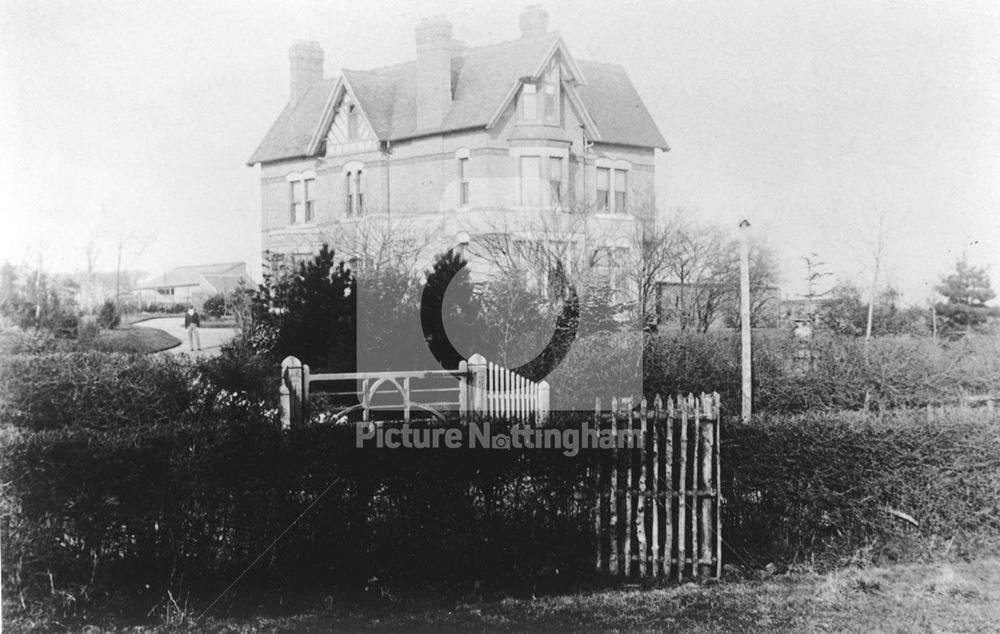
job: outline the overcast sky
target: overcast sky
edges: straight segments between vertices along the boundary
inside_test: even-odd
[[[658,157],[659,202],[665,210],[685,209],[690,216],[733,226],[743,217],[780,253],[786,294],[801,291],[801,256],[816,252],[835,276],[864,279],[864,243],[876,214],[886,213],[891,231],[887,278],[904,291],[904,301],[919,302],[964,251],[974,263],[991,266],[996,288],[1000,282],[1000,2],[811,2],[807,1],[723,2],[549,0],[550,28],[561,32],[573,56],[623,64],[673,150]],[[127,265],[155,273],[175,265],[244,260],[259,272],[260,210],[258,173],[244,164],[288,98],[288,47],[297,39],[316,39],[326,50],[326,74],[397,63],[415,58],[413,27],[423,17],[445,13],[453,23],[455,36],[473,47],[518,37],[517,16],[527,3],[426,1],[58,1],[0,0],[0,260],[43,264],[53,271],[84,270],[86,244],[95,243],[99,269],[114,269],[115,242],[125,237]]]

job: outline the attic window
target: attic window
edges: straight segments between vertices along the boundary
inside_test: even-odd
[[[523,120],[530,121],[535,121],[537,118],[537,88],[535,84],[531,83],[525,83],[522,88],[521,101],[521,114]]]
[[[348,139],[353,140],[357,138],[358,134],[358,114],[354,104],[350,104],[347,108]]]

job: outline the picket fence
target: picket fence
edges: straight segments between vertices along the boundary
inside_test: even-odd
[[[360,415],[361,420],[369,421],[378,413],[407,421],[422,417],[444,418],[448,414],[457,414],[463,418],[479,415],[497,417],[524,423],[541,424],[547,418],[550,407],[549,385],[546,381],[534,382],[500,365],[487,361],[481,354],[473,354],[468,361],[462,361],[457,370],[434,370],[339,373],[311,373],[310,367],[291,355],[282,362],[280,392],[282,426],[286,428],[298,426],[309,418],[312,398],[320,393],[330,405],[327,414],[334,420]]]
[[[593,511],[597,538],[596,569],[600,572],[618,576],[674,579],[718,577],[721,573],[720,458],[719,428],[721,419],[719,394],[704,394],[664,400],[657,396],[650,407],[644,398],[635,408],[631,399],[612,399],[610,410],[603,412],[598,398],[595,409],[595,423],[616,432],[637,431],[635,446],[600,452],[596,475],[596,491]]]

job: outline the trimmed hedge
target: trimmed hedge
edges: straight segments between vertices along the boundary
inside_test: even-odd
[[[729,563],[806,562],[828,566],[844,564],[861,554],[878,561],[964,559],[1000,554],[1000,418],[984,409],[939,409],[931,422],[923,411],[897,411],[869,417],[849,413],[794,416],[762,416],[749,425],[729,424],[723,426],[724,537],[729,547]],[[920,524],[918,528],[890,513],[890,509],[910,515]]]
[[[586,570],[592,563],[593,539],[586,492],[588,460],[567,458],[557,451],[411,450],[355,449],[354,428],[319,426],[284,435],[266,420],[247,418],[229,410],[213,424],[184,423],[109,430],[67,429],[15,437],[3,450],[2,478],[13,483],[4,493],[4,553],[18,553],[5,562],[5,596],[37,610],[46,609],[62,616],[79,617],[100,609],[140,619],[168,595],[204,607],[288,526],[293,527],[227,597],[223,604],[232,608],[285,604],[332,583],[360,586],[372,575],[410,583],[475,581],[497,584]]]

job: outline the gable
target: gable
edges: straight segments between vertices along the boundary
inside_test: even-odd
[[[378,139],[367,119],[358,100],[352,95],[345,81],[344,88],[340,91],[339,102],[334,106],[332,117],[326,137],[328,153],[333,153],[347,151],[354,151],[376,147]]]
[[[592,139],[605,143],[669,150],[666,142],[621,65],[573,60],[557,32],[462,51],[452,59],[453,101],[439,128],[419,131],[419,136],[494,126],[517,96],[524,79],[539,77],[553,57],[558,55],[562,66],[567,101],[587,127]],[[345,114],[340,113],[342,95],[349,95],[361,112],[365,125],[362,138],[368,143],[411,138],[418,135],[416,116],[416,61],[369,71],[343,71],[343,79],[318,81],[296,102],[287,106],[250,160],[251,164],[317,155],[323,138],[329,143],[345,143],[348,122]]]

